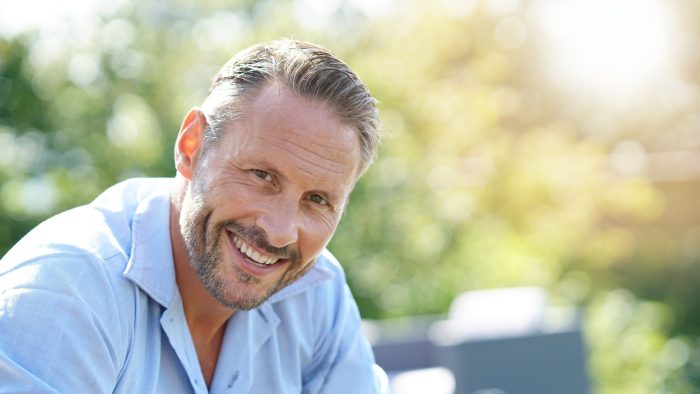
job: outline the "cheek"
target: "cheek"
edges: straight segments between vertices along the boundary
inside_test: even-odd
[[[314,215],[309,218],[309,225],[315,232],[321,236],[330,237],[334,233],[342,215],[342,211],[340,212],[332,212],[328,211],[323,213]]]
[[[309,258],[313,258],[317,257],[323,249],[330,241],[335,231],[338,220],[334,218],[326,218],[322,221],[316,221],[309,227],[307,227],[308,231],[306,232],[305,243],[302,247],[306,246],[306,250],[301,250],[302,254]]]
[[[207,202],[212,209],[217,212],[217,216],[225,216],[240,215],[247,211],[255,211],[262,200],[260,194],[256,192],[254,188],[248,185],[237,182],[230,182],[228,183],[221,183],[210,189]]]
[[[203,199],[201,194],[198,194],[195,190],[191,189],[183,201],[179,221],[179,223],[183,231],[193,231],[200,224],[202,213],[205,209],[206,202]]]

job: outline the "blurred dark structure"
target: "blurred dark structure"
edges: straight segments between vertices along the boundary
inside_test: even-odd
[[[492,393],[555,394],[585,394],[589,392],[587,377],[585,373],[584,352],[580,328],[570,330],[479,341],[467,341],[449,346],[436,347],[436,363],[450,369],[455,376],[456,386],[455,394],[468,394],[486,392]]]
[[[420,371],[441,367],[450,371],[454,379],[448,384],[453,394],[585,394],[591,392],[586,365],[586,352],[581,329],[581,318],[575,312],[566,319],[559,319],[555,325],[543,315],[536,318],[537,326],[529,326],[521,332],[501,332],[496,328],[488,334],[476,333],[468,327],[478,316],[469,321],[461,322],[454,312],[445,321],[436,316],[419,317],[380,322],[368,322],[367,332],[372,340],[377,363],[385,369],[393,382],[399,377],[417,373],[410,388],[392,386],[394,394],[409,394],[420,391],[424,386],[418,384],[420,379],[429,379],[428,374],[420,375]],[[466,328],[464,335],[455,335],[455,328]],[[502,309],[503,317],[509,313],[509,309]],[[556,314],[562,314],[552,310]]]

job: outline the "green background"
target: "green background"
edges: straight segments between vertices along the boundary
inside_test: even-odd
[[[548,84],[535,29],[531,27],[526,3],[467,2],[472,8],[455,8],[456,1],[423,2],[205,1],[136,2],[126,1],[93,7],[60,20],[0,37],[0,254],[4,254],[22,235],[51,214],[86,203],[115,182],[135,176],[174,176],[172,149],[181,119],[189,108],[200,104],[217,69],[235,52],[254,43],[287,36],[316,42],[331,48],[353,67],[378,99],[387,134],[377,161],[356,188],[330,248],[342,262],[364,318],[378,319],[446,312],[454,296],[467,290],[528,285],[546,287],[554,304],[581,306],[595,393],[692,393],[700,391],[700,300],[696,289],[700,279],[700,225],[698,160],[700,60],[689,55],[678,71],[691,99],[678,101],[652,94],[627,106],[605,105],[577,94],[565,94]],[[506,40],[500,32],[504,21],[530,29],[524,39]],[[641,160],[647,171],[621,171],[630,160]],[[685,35],[698,37],[697,25],[686,20]],[[697,15],[699,4],[682,2],[687,15]]]

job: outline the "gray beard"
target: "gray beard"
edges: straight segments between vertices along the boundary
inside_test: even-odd
[[[211,215],[211,210],[205,210],[205,205],[201,198],[202,190],[190,190],[198,195],[193,197],[191,214],[184,218],[182,226],[182,234],[191,266],[208,292],[222,305],[235,310],[250,310],[257,307],[263,303],[273,294],[297,280],[307,272],[315,265],[315,261],[300,269],[301,265],[301,256],[296,248],[276,248],[268,244],[263,232],[256,228],[247,228],[234,221],[228,221],[217,223],[213,229],[211,239],[207,239],[207,229]],[[220,272],[222,235],[226,234],[227,229],[233,230],[238,236],[259,248],[277,256],[283,256],[289,259],[289,266],[279,281],[264,292],[260,294],[239,299],[226,291]],[[235,274],[242,283],[259,284],[261,280],[234,266]],[[193,188],[197,187],[192,183]]]

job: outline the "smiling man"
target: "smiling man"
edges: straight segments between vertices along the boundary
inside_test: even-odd
[[[379,142],[379,125],[375,101],[354,73],[326,49],[297,41],[283,40],[243,50],[220,70],[201,109],[196,107],[186,114],[175,144],[176,176],[172,179],[132,179],[111,187],[90,204],[63,213],[44,222],[22,239],[0,262],[0,392],[237,393],[372,393],[380,391],[371,351],[361,332],[359,315],[338,263],[325,248],[333,235],[355,182],[372,162]]]

